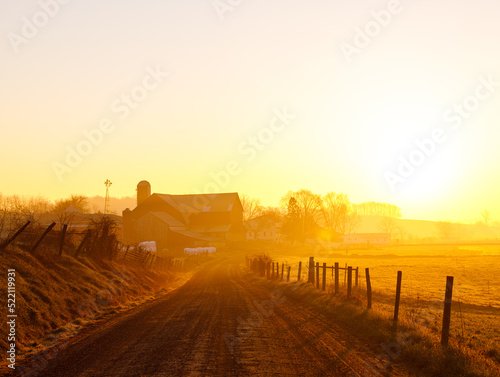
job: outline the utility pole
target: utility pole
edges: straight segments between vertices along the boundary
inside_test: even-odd
[[[105,203],[104,214],[109,214],[110,212],[110,201],[109,192],[109,188],[112,184],[112,183],[108,178],[104,183],[106,187]]]

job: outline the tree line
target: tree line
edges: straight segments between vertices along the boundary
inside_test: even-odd
[[[39,225],[40,215],[47,214],[51,214],[56,215],[60,224],[70,224],[74,217],[76,212],[85,213],[90,213],[90,208],[87,197],[82,195],[72,195],[66,198],[52,201],[42,197],[24,197],[16,195],[12,195],[8,196],[0,194],[0,236],[11,233],[29,220],[34,226]]]
[[[301,189],[297,191],[289,191],[281,198],[278,207],[264,207],[260,204],[260,200],[246,195],[240,197],[242,201],[244,222],[265,215],[270,216],[283,223],[282,232],[289,238],[295,240],[303,240],[311,238],[317,238],[320,232],[332,238],[336,235],[353,233],[360,222],[362,215],[374,215],[386,218],[402,218],[401,209],[396,205],[371,201],[357,204],[350,202],[347,194],[331,192],[324,195],[317,194],[307,189]]]

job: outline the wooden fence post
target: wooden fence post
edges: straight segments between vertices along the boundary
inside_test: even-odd
[[[370,277],[369,268],[365,268],[366,278],[367,296],[367,308],[368,310],[371,309],[372,305],[372,294]]]
[[[281,277],[281,281],[283,281],[284,271],[284,263],[282,263]]]
[[[64,243],[65,239],[65,235],[67,230],[68,225],[64,223],[60,239],[59,248],[59,255],[62,256]]]
[[[270,270],[271,262],[267,262],[266,268],[267,272],[267,278],[269,281],[270,277]]]
[[[339,263],[337,262],[335,262],[335,294],[338,294],[339,292]]]
[[[276,262],[276,279],[279,279],[280,274],[279,271],[279,262]]]
[[[93,257],[98,244],[99,238],[99,232],[97,229],[95,232],[95,237],[92,231],[90,237],[89,241],[86,246],[87,254],[88,257]],[[91,239],[94,238],[93,240]]]
[[[322,291],[325,291],[326,289],[326,263],[323,263],[323,274],[322,287]]]
[[[55,222],[54,222],[50,224],[32,247],[30,251],[30,253],[34,253],[42,241],[45,237],[56,224]]]
[[[128,252],[130,248],[130,245],[127,245],[126,250],[124,254],[123,260],[126,260],[126,257]]]
[[[350,266],[348,267],[347,282],[347,298],[350,298],[351,294],[352,286],[352,267]]]
[[[26,228],[30,223],[30,221],[27,221],[15,234],[0,245],[0,250],[2,250],[4,249],[20,235]]]
[[[314,286],[314,257],[310,257],[309,260],[309,268],[308,283],[312,283]]]
[[[157,256],[156,254],[152,254],[152,255],[149,261],[149,266],[151,270],[153,270],[156,262]]]
[[[290,278],[291,266],[289,266],[288,269],[287,278],[287,282],[289,282]]]
[[[145,252],[145,255],[142,261],[142,263],[146,268],[148,264],[148,259],[151,255],[151,253],[149,252]]]
[[[358,288],[359,280],[358,282],[359,278],[359,267],[356,267],[355,272],[355,287]]]
[[[75,253],[75,257],[78,257],[81,251],[87,242],[91,235],[91,231],[89,228],[86,233],[86,234],[82,240]],[[127,250],[128,252],[128,249]],[[126,257],[126,254],[125,255]]]
[[[297,281],[300,281],[301,277],[301,271],[302,263],[303,262],[299,261],[298,273],[298,277]]]
[[[394,313],[394,317],[393,322],[394,322],[394,326],[397,326],[399,310],[400,298],[401,291],[402,271],[398,271],[397,278],[397,283],[396,296]]]
[[[272,264],[271,278],[274,278],[275,268],[274,269],[275,265],[275,264],[273,261]]]
[[[316,262],[316,288],[319,289],[319,262]]]
[[[344,270],[344,286],[346,286],[346,282],[348,267],[346,262]]]
[[[442,332],[441,341],[442,346],[446,347],[448,345],[449,335],[449,331],[451,319],[451,308],[452,298],[453,284],[454,276],[447,276],[446,290],[445,295],[444,307],[443,318]]]

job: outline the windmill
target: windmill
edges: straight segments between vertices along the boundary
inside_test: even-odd
[[[108,178],[104,183],[106,187],[105,203],[104,214],[109,214],[110,212],[110,201],[109,192],[109,188],[112,184],[112,183]]]

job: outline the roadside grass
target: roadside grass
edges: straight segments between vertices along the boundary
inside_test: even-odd
[[[385,368],[390,369],[392,363],[403,365],[412,375],[419,376],[470,377],[487,377],[500,376],[500,361],[497,349],[485,347],[477,348],[459,339],[451,338],[448,347],[443,348],[440,343],[441,320],[438,313],[443,313],[436,308],[436,304],[419,302],[419,307],[413,310],[401,311],[396,332],[393,326],[393,316],[386,306],[374,303],[371,310],[366,310],[365,290],[354,289],[350,299],[343,293],[334,296],[332,286],[328,286],[327,293],[318,290],[310,284],[302,282],[288,283],[259,277],[249,272],[262,283],[274,289],[279,287],[287,297],[314,308],[319,312],[333,319],[346,330],[358,338],[367,340],[381,360],[386,360]],[[374,292],[374,297],[384,296],[379,292]]]
[[[116,262],[108,261],[98,263],[86,258],[74,258],[66,255],[60,256],[50,249],[41,247],[35,256],[18,248],[8,248],[0,254],[0,270],[6,273],[8,269],[16,269],[16,315],[17,313],[16,342],[18,356],[43,347],[66,334],[70,334],[82,326],[93,320],[113,313],[126,307],[136,300],[145,300],[175,279],[172,273],[163,273],[127,266]],[[0,348],[7,349],[7,337],[0,337]],[[2,296],[7,297],[7,287],[5,283],[1,287]],[[8,308],[4,305],[1,310],[2,315],[6,318]]]

